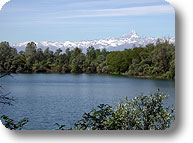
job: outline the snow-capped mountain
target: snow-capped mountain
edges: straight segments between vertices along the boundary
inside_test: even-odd
[[[84,52],[90,46],[92,46],[97,49],[102,49],[106,48],[109,51],[114,51],[127,49],[132,48],[135,46],[144,46],[151,43],[155,44],[158,38],[149,37],[145,37],[139,36],[133,29],[129,34],[121,36],[120,38],[112,38],[96,40],[81,41],[75,42],[68,41],[60,42],[47,42],[49,41],[36,42],[36,44],[38,48],[42,48],[43,50],[48,47],[52,50],[54,51],[59,48],[61,48],[64,52],[66,48],[68,48],[72,49],[76,47],[81,48]],[[14,47],[18,49],[19,51],[24,50],[28,42],[22,42],[24,43],[13,44],[12,47]],[[161,38],[161,41],[169,40],[169,42],[175,44],[175,38],[165,39],[166,38]]]

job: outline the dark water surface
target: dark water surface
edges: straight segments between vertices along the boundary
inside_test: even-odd
[[[169,105],[175,104],[175,81],[167,80],[144,79],[132,78],[121,76],[102,75],[92,74],[13,74],[13,77],[8,76],[1,79],[0,82],[4,88],[4,92],[8,92],[12,93],[8,96],[12,96],[17,100],[13,102],[14,106],[7,106],[1,107],[0,114],[4,114],[16,120],[19,120],[25,117],[29,118],[29,123],[25,125],[24,129],[56,129],[57,127],[55,123],[65,124],[66,128],[70,128],[75,122],[79,120],[84,112],[88,112],[94,108],[98,105],[103,103],[113,105],[121,99],[125,99],[126,96],[130,98],[140,95],[142,93],[146,94],[151,93],[159,89],[171,95],[170,96],[166,103]]]

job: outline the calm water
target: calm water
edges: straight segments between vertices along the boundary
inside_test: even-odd
[[[12,78],[8,76],[1,79],[0,81],[4,88],[4,92],[11,92],[10,96],[12,96],[17,100],[13,102],[14,106],[4,106],[0,111],[0,115],[4,114],[16,120],[26,117],[29,119],[29,123],[23,129],[56,129],[57,127],[55,123],[65,124],[67,128],[70,128],[75,122],[79,120],[84,112],[87,112],[94,108],[98,105],[103,103],[113,105],[121,99],[125,99],[126,96],[130,98],[140,95],[142,93],[146,94],[151,93],[159,89],[171,95],[166,103],[169,105],[175,104],[175,82],[168,80],[160,80],[144,79],[130,78],[122,76],[99,75],[93,74],[14,74]]]

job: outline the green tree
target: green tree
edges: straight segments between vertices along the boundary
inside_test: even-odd
[[[96,52],[93,46],[92,46],[88,48],[87,47],[86,59],[88,63],[89,64],[96,59]]]
[[[44,52],[39,48],[38,50],[34,42],[28,43],[25,50],[18,53],[16,49],[10,47],[8,42],[0,42],[0,72],[23,73],[46,72],[69,73],[71,72],[76,73],[99,73],[118,74],[122,74],[132,76],[147,77],[173,79],[175,78],[175,45],[171,44],[167,41],[163,42],[161,40],[157,40],[157,45],[149,44],[143,47],[135,47],[132,49],[126,49],[123,51],[115,51],[109,52],[105,49],[94,49],[94,47],[88,47],[86,53],[82,53],[82,49],[76,47],[71,51],[68,47],[65,52],[66,53],[62,53],[62,49],[58,49],[54,52],[46,48]]]
[[[84,71],[85,57],[83,53],[82,53],[78,55],[72,60],[71,67],[71,72],[74,73],[82,73]]]
[[[96,73],[96,52],[94,48],[95,47],[90,46],[92,47],[87,48],[86,59],[86,66],[85,64],[86,68],[86,72],[89,73]]]
[[[10,67],[11,69],[13,59],[15,58],[13,57],[17,55],[17,50],[15,48],[11,48],[8,42],[1,42],[0,45],[0,73],[2,73],[11,72]]]
[[[109,66],[109,70],[113,73],[117,74],[118,72],[118,74],[123,73],[127,71],[129,66],[126,54],[122,51],[117,51],[115,52],[111,52],[107,57],[107,63]]]
[[[56,58],[59,57],[62,52],[62,50],[60,48],[56,50],[54,54],[54,55]]]
[[[85,61],[85,55],[83,54],[81,49],[76,47],[73,51],[72,49],[70,60],[71,72],[74,73],[82,73],[84,71]]]
[[[25,49],[25,52],[26,56],[31,56],[35,54],[36,52],[37,47],[35,43],[33,42],[29,42],[31,43],[28,43]]]

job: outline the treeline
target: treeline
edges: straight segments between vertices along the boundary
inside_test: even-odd
[[[76,47],[72,51],[68,48],[64,51],[58,49],[54,52],[47,48],[43,52],[41,48],[37,48],[36,44],[33,42],[28,43],[24,51],[17,52],[16,48],[11,47],[8,42],[0,42],[0,73],[8,72],[11,73],[94,73],[117,74],[123,74],[133,76],[174,79],[175,77],[175,46],[166,41],[162,43],[158,40],[156,45],[150,44],[144,47],[138,47],[131,49],[126,49],[123,51],[114,51],[110,52],[105,49],[96,49],[92,46],[87,49],[86,53],[83,53],[81,49]]]

